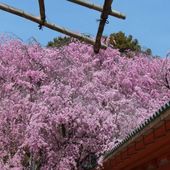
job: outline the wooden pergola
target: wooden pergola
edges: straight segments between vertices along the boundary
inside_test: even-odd
[[[107,48],[107,45],[102,43],[101,44],[101,40],[105,25],[107,23],[108,15],[113,16],[120,19],[124,19],[127,17],[126,16],[117,11],[111,9],[111,7],[113,0],[105,0],[104,3],[103,7],[88,2],[84,0],[66,0],[68,1],[85,7],[101,12],[100,22],[99,24],[98,31],[96,37],[96,39],[93,39],[82,34],[79,34],[71,31],[63,27],[61,27],[55,24],[51,23],[46,20],[46,13],[44,0],[37,0],[39,1],[39,5],[40,15],[39,17],[34,16],[24,11],[13,7],[3,3],[0,3],[0,9],[5,11],[32,21],[36,23],[38,23],[40,28],[43,26],[55,31],[59,32],[72,37],[93,45],[94,45],[94,52],[97,53],[99,52],[100,48],[105,49]]]

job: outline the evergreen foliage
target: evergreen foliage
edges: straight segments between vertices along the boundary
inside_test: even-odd
[[[47,46],[50,47],[58,47],[56,48],[62,47],[69,44],[71,42],[71,38],[69,37],[65,37],[67,36],[63,37],[58,37],[53,39],[53,41],[48,42]]]
[[[132,35],[126,36],[125,33],[121,32],[111,34],[109,37],[109,43],[113,48],[120,49],[118,50],[122,53],[131,54],[128,52],[142,52],[148,55],[151,55],[152,53],[151,49],[148,48],[144,50],[139,43],[137,39],[133,39],[133,37]],[[66,45],[67,45],[73,41],[73,39],[70,37],[66,37],[67,36],[63,37],[58,37],[53,39],[53,41],[48,42],[47,46],[50,47],[58,47],[56,48],[62,47]],[[107,41],[108,37],[107,36],[103,36],[103,41]],[[134,55],[126,55],[131,57]],[[74,43],[76,41],[74,38]]]
[[[124,33],[120,31],[121,32],[111,34],[110,37],[110,44],[115,48],[120,49],[118,50],[122,53],[126,53],[130,51],[133,52],[141,52],[145,53],[149,55],[153,54],[152,53],[151,49],[142,50],[142,48],[137,39],[134,39],[132,35],[126,36],[125,33]]]

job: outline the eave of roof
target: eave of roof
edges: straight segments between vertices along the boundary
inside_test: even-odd
[[[163,106],[157,111],[148,119],[137,128],[130,133],[124,140],[114,147],[111,151],[107,152],[104,156],[104,162],[118,153],[124,148],[127,146],[141,135],[145,134],[150,129],[158,124],[163,120],[165,120],[169,115],[170,117],[170,112],[168,112],[166,111],[170,109],[170,101]]]

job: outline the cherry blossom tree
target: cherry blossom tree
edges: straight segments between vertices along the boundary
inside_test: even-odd
[[[150,116],[162,105],[170,99],[170,60],[167,58],[156,58],[148,57],[144,54],[137,54],[132,58],[122,57],[118,51],[110,48],[95,55],[92,47],[86,44],[74,42],[60,49],[54,48],[43,48],[37,43],[25,44],[18,40],[9,40],[0,43],[0,148],[0,169],[5,170],[39,169],[42,170],[52,169],[57,170],[86,170],[97,164],[98,159],[106,152],[114,146],[136,127]]]

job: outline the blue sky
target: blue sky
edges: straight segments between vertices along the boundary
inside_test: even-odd
[[[170,16],[170,0],[113,0],[112,8],[126,14],[127,18],[126,20],[121,20],[113,17],[109,17],[109,24],[105,26],[104,35],[108,35],[114,32],[122,31],[129,35],[130,33],[133,37],[138,39],[141,45],[145,48],[151,48],[154,55],[165,56],[170,50],[170,24],[169,20]],[[95,36],[97,31],[98,25],[99,24],[96,20],[100,18],[100,13],[71,3],[64,0],[46,0],[46,10],[47,20],[70,29],[75,32],[79,32]],[[0,19],[1,23],[0,28],[0,33],[4,33],[13,34],[17,37],[21,38],[24,41],[28,41],[32,37],[36,38],[42,45],[46,45],[48,41],[49,41],[61,34],[45,28],[43,30],[39,30],[37,24],[31,22],[0,10]],[[38,0],[0,0],[0,2],[5,3],[18,8],[23,9],[28,12],[37,16],[39,15]],[[87,0],[98,4],[103,4],[104,0]]]

